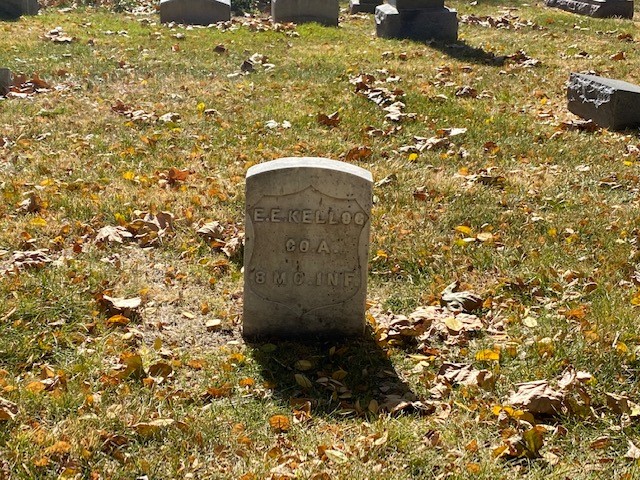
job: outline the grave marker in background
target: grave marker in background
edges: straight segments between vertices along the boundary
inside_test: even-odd
[[[444,6],[444,0],[387,0],[387,3],[376,7],[375,14],[377,36],[384,38],[403,38],[422,41],[431,40],[439,40],[453,42],[457,40],[458,24],[456,11]]]
[[[633,0],[545,0],[546,5],[575,13],[599,18],[612,17],[632,18],[634,11],[634,4]]]
[[[351,14],[360,13],[362,12],[367,13],[374,13],[377,6],[382,4],[384,2],[381,0],[350,0],[349,4],[350,6],[349,10]]]
[[[616,130],[640,126],[640,86],[619,80],[605,78],[599,76],[576,73],[571,73],[567,92],[568,108],[571,112],[583,118],[592,120],[600,126]]]
[[[246,228],[244,266],[244,336],[274,335],[278,336],[339,335],[361,335],[364,329],[372,183],[371,173],[357,166],[323,158],[284,158],[250,167],[246,180]]]
[[[39,10],[39,5],[37,0],[0,0],[0,17],[14,19],[18,18],[22,15],[36,15]]]
[[[289,22],[298,23],[316,22],[328,26],[337,26],[339,14],[339,0],[271,0],[271,12],[273,21],[278,23]]]
[[[231,17],[231,13],[230,0],[161,0],[160,5],[160,17],[161,23],[167,23],[172,22],[190,25],[208,25],[219,22],[229,21]]]
[[[6,95],[13,84],[13,74],[11,70],[7,68],[0,68],[0,95]]]

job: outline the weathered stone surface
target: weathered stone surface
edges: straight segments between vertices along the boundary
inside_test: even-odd
[[[614,130],[640,126],[640,86],[618,80],[605,78],[593,75],[571,73],[567,93],[569,110],[580,117],[593,120],[597,125]]]
[[[286,336],[362,335],[364,328],[370,219],[372,199],[372,175],[366,170],[346,163],[320,158],[284,158],[250,167],[246,180],[246,229],[244,263],[244,335],[249,337],[265,335]]]
[[[376,32],[378,37],[387,38],[405,38],[423,41],[429,40],[456,41],[458,30],[457,12],[447,7],[442,7],[404,10],[400,10],[390,4],[384,4],[376,8],[375,16],[376,22]]]
[[[10,69],[6,68],[0,68],[0,95],[6,95],[13,83],[13,75]]]
[[[387,3],[395,8],[400,11],[403,10],[415,10],[431,8],[442,8],[444,5],[444,0],[387,0],[386,3]]]
[[[316,22],[328,26],[337,26],[339,14],[339,0],[272,0],[271,5],[271,13],[274,22],[290,22],[299,23]]]
[[[633,18],[634,8],[634,4],[633,0],[545,0],[547,6],[561,9],[575,13],[599,18],[612,17]]]
[[[39,10],[39,5],[37,0],[0,0],[0,18],[6,18],[13,19],[18,18],[22,15],[36,15]]]
[[[191,25],[208,25],[214,23],[230,20],[231,16],[230,0],[161,0],[160,5],[160,17],[161,23],[167,23],[172,22]]]
[[[383,4],[383,0],[350,0],[350,6],[349,10],[351,14],[360,13],[374,13],[376,6]]]

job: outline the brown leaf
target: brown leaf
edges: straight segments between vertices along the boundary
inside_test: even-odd
[[[478,370],[473,368],[470,364],[466,364],[445,362],[438,372],[438,376],[443,378],[453,385],[457,384],[471,386],[478,386],[486,390],[493,390],[496,380],[493,374],[487,370]]]
[[[242,251],[244,244],[244,232],[229,239],[221,249],[227,256],[231,259],[238,256]]]
[[[197,233],[208,240],[213,240],[219,238],[224,232],[225,228],[219,221],[213,221],[205,224],[197,230]]]
[[[317,119],[318,123],[322,125],[331,127],[335,127],[339,125],[341,121],[338,110],[328,115],[323,113],[318,114]]]
[[[138,309],[141,305],[142,301],[140,297],[124,298],[116,297],[112,297],[108,295],[100,294],[97,299],[99,305],[107,314],[111,316],[119,314],[129,318],[136,315]]]
[[[144,437],[153,437],[165,432],[169,427],[173,426],[177,422],[173,419],[167,418],[161,419],[155,419],[151,421],[147,422],[142,422],[132,425],[132,428],[140,435]]]
[[[0,396],[0,421],[14,420],[17,415],[19,410],[18,405]]]
[[[126,240],[130,240],[133,236],[126,228],[119,226],[105,226],[99,230],[96,236],[95,241],[97,243],[101,243],[105,244],[114,243],[122,244]]]
[[[527,382],[516,385],[518,389],[508,400],[509,404],[535,414],[541,414],[556,415],[562,412],[564,397],[564,393],[558,390],[552,388],[547,380],[539,380],[535,381]]]
[[[157,377],[162,379],[166,379],[172,376],[173,372],[173,368],[170,364],[163,362],[159,362],[149,366],[148,371],[148,375],[152,377]]]
[[[14,252],[12,262],[15,267],[19,269],[28,268],[38,268],[54,261],[46,254],[50,251],[47,249],[37,249],[39,250],[17,251]]]
[[[614,54],[609,57],[611,60],[618,61],[624,60],[626,59],[626,55],[624,51],[620,51],[615,54]]]
[[[277,433],[281,433],[286,432],[290,429],[291,423],[290,425],[290,421],[287,416],[281,415],[274,415],[269,418],[269,424],[272,429]]]
[[[351,149],[346,155],[346,161],[350,162],[357,161],[365,160],[370,158],[372,154],[372,149],[366,146],[359,146]]]

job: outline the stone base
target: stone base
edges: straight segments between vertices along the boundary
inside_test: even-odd
[[[350,5],[349,10],[350,14],[363,13],[374,13],[377,6],[382,4],[382,0],[350,0]]]
[[[5,18],[16,19],[23,15],[36,15],[39,10],[39,5],[37,0],[0,0],[0,18]]]
[[[439,40],[453,42],[457,40],[458,25],[457,12],[447,7],[412,10],[398,10],[389,3],[376,7],[375,15],[377,36],[383,38],[411,39],[420,41]]]
[[[619,17],[633,19],[634,8],[634,4],[633,0],[545,0],[547,6],[556,8],[575,13],[598,18]]]
[[[271,12],[273,21],[278,23],[291,22],[299,24],[313,22],[328,26],[337,26],[339,13],[339,0],[272,0],[271,7]]]
[[[571,73],[567,92],[568,108],[571,112],[583,118],[592,120],[600,126],[614,130],[618,130],[640,126],[640,86],[619,80],[609,79],[593,75]]]
[[[7,68],[0,68],[0,96],[6,95],[13,84],[13,74],[11,70]]]
[[[219,22],[228,21],[231,19],[231,15],[230,0],[161,0],[160,5],[160,19],[161,23],[166,23],[173,22],[181,24],[194,25],[208,25]]]

